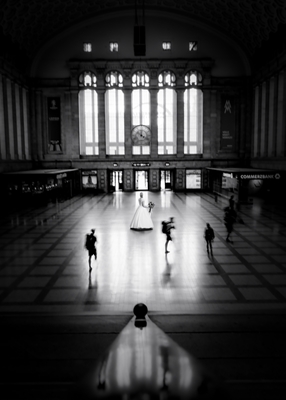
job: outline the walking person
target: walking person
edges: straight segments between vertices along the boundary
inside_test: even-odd
[[[210,252],[212,257],[213,255],[212,243],[215,237],[215,235],[213,229],[208,222],[207,224],[206,222],[206,227],[204,233],[204,237],[206,241],[207,253],[209,254]]]
[[[224,222],[225,220],[225,225],[227,230],[227,234],[226,241],[233,244],[233,242],[231,239],[231,234],[233,230],[233,224],[235,223],[236,219],[236,211],[228,207],[225,209]]]
[[[174,219],[172,216],[169,221],[162,221],[162,234],[163,232],[166,236],[165,249],[165,253],[169,253],[168,249],[168,245],[171,240],[172,242],[171,231],[173,229],[175,229],[174,223]]]
[[[93,255],[96,261],[97,257],[97,250],[95,244],[97,241],[97,239],[95,235],[95,229],[91,229],[91,233],[86,235],[86,238],[85,247],[88,251],[88,259],[89,271],[90,273],[92,269],[91,264],[91,259]]]
[[[232,195],[229,199],[229,208],[232,210],[234,210],[235,205],[234,196]]]

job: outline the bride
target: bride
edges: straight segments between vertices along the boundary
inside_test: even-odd
[[[149,207],[145,205],[145,202],[143,198],[143,193],[141,192],[138,200],[139,204],[138,208],[137,208],[133,217],[130,225],[130,229],[139,230],[144,230],[153,229],[153,223],[151,217],[151,215],[148,210]]]

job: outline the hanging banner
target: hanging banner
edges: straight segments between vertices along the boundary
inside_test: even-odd
[[[60,101],[60,97],[51,97],[47,99],[48,113],[48,137],[49,143],[48,141],[49,152],[62,152],[61,141],[61,118]]]
[[[234,98],[230,96],[222,96],[221,100],[221,131],[220,150],[229,151],[235,151],[235,117]]]

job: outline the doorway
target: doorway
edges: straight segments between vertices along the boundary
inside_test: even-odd
[[[144,170],[139,170],[141,171],[135,171],[135,190],[148,190],[149,176],[148,171]]]
[[[173,171],[169,170],[161,170],[160,173],[160,190],[172,190],[173,184],[172,186]]]
[[[123,171],[121,170],[112,170],[114,171],[110,171],[109,182],[109,191],[112,192],[121,191],[123,188]]]

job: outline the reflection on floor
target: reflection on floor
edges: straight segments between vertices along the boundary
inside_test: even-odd
[[[286,302],[286,210],[277,206],[258,204],[241,206],[240,215],[244,223],[236,223],[232,237],[233,244],[227,243],[223,216],[224,200],[215,201],[211,196],[205,194],[162,192],[156,193],[144,192],[145,200],[156,203],[152,213],[155,230],[142,232],[130,231],[129,225],[137,205],[139,193],[127,193],[99,194],[95,196],[79,196],[60,204],[50,204],[45,207],[1,216],[0,241],[0,313],[26,312],[30,313],[95,314],[110,314],[130,313],[136,303],[144,302],[152,313],[190,314],[213,313],[241,313],[285,310]],[[84,235],[95,227],[98,241],[98,260],[93,262],[93,269],[89,275],[87,253],[84,247]],[[173,216],[177,227],[173,232],[173,240],[170,244],[170,253],[165,255],[165,236],[161,231],[161,221]],[[207,221],[216,231],[212,258],[207,255],[203,233]]]

